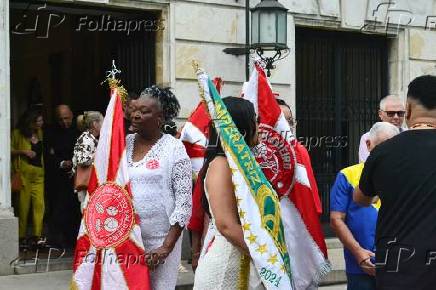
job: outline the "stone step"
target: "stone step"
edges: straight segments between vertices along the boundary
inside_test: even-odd
[[[343,246],[339,239],[335,237],[331,238],[327,238],[325,239],[326,243],[328,249],[343,249]]]
[[[14,273],[19,275],[23,274],[27,274],[47,272],[55,271],[70,270],[72,269],[73,259],[72,257],[62,257],[64,258],[50,260],[50,262],[46,259],[33,260],[21,261],[17,263],[13,266],[14,270]]]

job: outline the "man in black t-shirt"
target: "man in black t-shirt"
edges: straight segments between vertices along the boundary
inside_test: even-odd
[[[380,196],[381,206],[378,217],[376,233],[376,277],[377,289],[384,290],[436,290],[436,76],[420,76],[412,81],[409,86],[406,113],[406,120],[409,130],[385,142],[374,149],[367,160],[358,186],[354,192],[354,201],[366,206],[370,205],[374,196]]]

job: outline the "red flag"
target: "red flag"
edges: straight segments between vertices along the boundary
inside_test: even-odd
[[[122,105],[117,88],[112,88],[111,97],[101,131],[90,180],[81,227],[78,235],[73,264],[73,270],[72,289],[90,290],[99,289],[124,289],[147,290],[151,289],[148,269],[145,262],[145,251],[143,246],[139,224],[139,218],[135,213],[132,202],[132,194],[130,190],[126,155]]]
[[[306,166],[306,159],[303,154],[303,150],[296,141],[289,125],[280,109],[264,71],[257,63],[249,82],[244,84],[243,93],[244,97],[252,102],[260,117],[260,136],[262,141],[267,144],[266,149],[259,149],[255,151],[256,158],[260,164],[265,163],[267,168],[262,168],[266,175],[271,181],[274,188],[281,197],[281,212],[285,230],[285,237],[292,263],[293,274],[297,289],[305,289],[313,283],[317,283],[321,277],[329,271],[330,267],[328,262],[325,242],[314,200]],[[291,169],[285,162],[291,161]],[[271,179],[270,175],[276,176],[276,179]],[[268,154],[268,147],[272,151]],[[268,174],[268,170],[273,172]],[[286,194],[290,198],[285,198]]]

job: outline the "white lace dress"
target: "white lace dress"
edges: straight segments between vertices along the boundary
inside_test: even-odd
[[[192,209],[192,169],[190,160],[182,142],[169,135],[164,134],[149,151],[141,161],[133,162],[132,158],[135,138],[135,134],[127,135],[127,154],[133,202],[136,212],[140,218],[140,225],[142,233],[142,237],[146,252],[153,250],[161,246],[171,226],[177,223],[182,227],[186,225],[189,220]],[[173,250],[166,260],[165,264],[159,266],[151,275],[152,290],[168,290],[175,289],[178,272],[178,268],[181,258],[181,245],[182,237],[180,237]]]

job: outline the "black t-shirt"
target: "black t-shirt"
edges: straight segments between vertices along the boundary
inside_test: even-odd
[[[365,164],[359,186],[363,193],[369,196],[379,195],[381,201],[381,206],[378,217],[376,233],[376,273],[377,289],[388,290],[436,290],[436,130],[432,129],[425,130],[410,130],[400,134],[376,147],[371,153]]]

